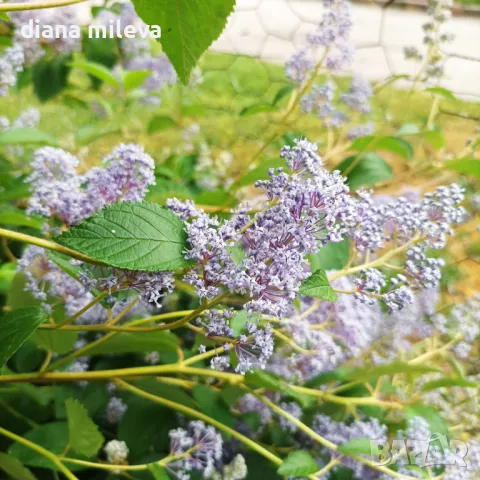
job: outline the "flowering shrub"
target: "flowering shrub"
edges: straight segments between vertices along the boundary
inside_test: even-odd
[[[479,368],[476,360],[480,335],[478,272],[478,137],[464,139],[460,150],[448,154],[438,118],[443,102],[455,95],[440,86],[428,87],[427,82],[443,76],[442,44],[450,39],[441,28],[448,17],[449,5],[430,1],[431,22],[424,26],[426,54],[409,47],[405,56],[423,62],[412,83],[434,99],[422,125],[405,124],[398,129],[375,115],[382,83],[374,84],[358,75],[342,79],[337,73],[353,62],[351,5],[345,0],[326,1],[322,21],[285,65],[286,83],[269,103],[255,103],[235,113],[235,123],[265,121],[270,124],[260,144],[252,142],[243,150],[221,140],[222,117],[214,110],[215,135],[182,113],[200,110],[192,101],[202,95],[203,73],[194,69],[197,59],[222,30],[234,1],[208,0],[173,3],[136,0],[132,4],[109,4],[91,9],[94,25],[143,25],[158,22],[168,34],[160,47],[152,38],[27,40],[18,32],[34,16],[39,24],[76,22],[74,6],[36,12],[22,2],[1,4],[10,44],[0,51],[0,93],[8,98],[31,82],[39,101],[73,102],[94,123],[60,139],[40,129],[48,120],[41,107],[0,116],[1,188],[0,234],[3,250],[0,284],[4,308],[0,323],[0,471],[10,478],[129,479],[205,479],[222,480],[299,478],[341,480],[396,479],[475,480],[480,474]],[[140,140],[154,138],[167,130],[174,139],[163,152],[150,149]],[[292,132],[293,117],[314,124],[312,131]],[[181,29],[189,29],[192,38],[182,38]],[[108,143],[107,136],[117,136],[115,146]],[[139,120],[139,111],[155,114]],[[133,135],[128,122],[139,122]],[[395,91],[406,98],[413,92]]]

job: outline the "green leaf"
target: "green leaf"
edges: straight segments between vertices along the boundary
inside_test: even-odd
[[[20,347],[28,338],[40,325],[48,320],[48,316],[42,307],[28,307],[13,311],[0,318],[0,367],[2,367],[7,361]]]
[[[285,160],[278,158],[264,160],[258,167],[248,171],[238,182],[236,186],[242,187],[254,183],[258,180],[264,180],[269,178],[268,172],[272,168],[277,168],[285,166]]]
[[[315,388],[317,387],[333,381],[341,381],[346,379],[348,375],[351,371],[351,369],[341,368],[342,367],[332,371],[323,373],[314,377],[308,381],[305,385],[308,388]]]
[[[8,211],[0,212],[0,224],[7,225],[24,226],[33,228],[41,230],[43,226],[43,222],[37,218],[33,217],[28,217],[21,209],[16,211]]]
[[[11,263],[5,263],[0,266],[0,292],[5,293],[9,290],[12,284],[16,274],[16,266]]]
[[[420,135],[434,148],[438,150],[442,148],[445,144],[445,140],[443,136],[440,132],[432,130],[430,131],[426,131],[421,133]]]
[[[133,2],[136,12],[147,25],[159,25],[162,31],[161,43],[164,51],[173,65],[180,79],[184,84],[188,83],[190,75],[200,56],[220,35],[226,24],[227,18],[233,9],[236,0],[157,0],[153,3],[149,0],[134,0]]]
[[[444,163],[444,168],[455,171],[461,173],[470,175],[476,177],[480,177],[480,160],[472,159],[455,159],[457,160],[452,160]]]
[[[338,446],[338,451],[347,454],[357,454],[355,455],[364,454],[372,454],[371,447],[371,440],[367,438],[358,438],[354,438]]]
[[[40,130],[33,128],[17,128],[13,129],[10,129],[0,134],[0,145],[27,145],[31,144],[40,145],[46,145],[57,146],[58,144],[57,140],[49,134]]]
[[[68,443],[68,427],[66,422],[54,422],[41,425],[33,429],[22,435],[26,439],[45,448],[52,453],[59,455],[63,453]],[[25,465],[36,467],[45,468],[58,471],[58,467],[53,464],[48,458],[26,446],[15,442],[10,447],[8,451],[9,455],[15,457]],[[69,464],[68,467],[72,471],[84,469],[83,466]],[[74,458],[80,458],[77,456],[71,456]]]
[[[74,346],[78,336],[78,332],[72,331],[65,331],[55,330],[41,329],[35,331],[28,340],[44,350],[60,354],[65,354],[70,352]]]
[[[292,91],[296,89],[299,85],[295,84],[291,84],[281,88],[277,93],[274,98],[272,105],[276,105],[285,97],[289,95]]]
[[[448,435],[448,427],[446,423],[440,415],[437,410],[431,407],[422,405],[418,405],[414,406],[408,406],[405,410],[405,416],[406,420],[410,420],[418,416],[424,418],[429,424],[431,433],[434,434],[436,433],[441,434]]]
[[[241,111],[239,115],[241,116],[245,116],[254,115],[258,113],[263,113],[268,112],[277,111],[276,107],[270,104],[258,104],[247,107],[246,107],[242,110]]]
[[[375,153],[369,152],[362,155],[358,163],[356,161],[358,157],[357,155],[349,157],[340,163],[336,169],[341,171],[343,174],[350,166],[355,160],[355,165],[351,171],[347,175],[349,185],[352,190],[356,190],[362,186],[369,186],[391,179],[393,175],[392,169],[388,163]]]
[[[59,244],[70,247],[91,257],[116,267],[135,270],[154,271],[174,270],[185,267],[190,263],[185,260],[183,253],[186,247],[187,237],[182,220],[168,209],[151,203],[143,202],[121,202],[109,206],[98,212],[78,225],[65,232],[55,239]]]
[[[36,477],[17,459],[2,452],[0,452],[0,468],[13,480],[36,480]]]
[[[421,130],[418,125],[411,123],[404,123],[397,132],[397,135],[406,135],[404,136],[420,134]]]
[[[231,428],[235,428],[235,420],[233,416],[225,406],[219,402],[220,398],[219,395],[206,385],[199,385],[193,388],[193,396],[200,408],[202,412],[227,426]]]
[[[140,353],[156,351],[169,352],[175,352],[179,345],[179,341],[177,336],[167,331],[156,331],[158,332],[139,333],[121,332],[113,337],[108,341],[93,348],[88,352],[91,356],[107,354],[134,353]]]
[[[153,464],[149,464],[148,467],[149,470],[152,474],[154,479],[157,480],[170,480],[170,478],[167,473],[164,467],[155,463]]]
[[[72,449],[78,453],[90,457],[94,456],[102,446],[104,441],[104,437],[100,432],[97,425],[91,420],[85,407],[76,399],[70,398],[65,403],[66,407],[69,437],[69,443]]]
[[[434,390],[439,388],[450,387],[478,388],[480,388],[480,384],[463,378],[442,378],[444,379],[435,380],[427,382],[422,386],[422,391],[426,392]]]
[[[155,132],[177,127],[177,123],[171,117],[167,116],[156,116],[149,122],[148,129],[148,133],[153,133]]]
[[[329,302],[337,302],[338,297],[328,281],[325,270],[321,269],[318,269],[309,277],[304,281],[300,287],[299,292],[301,294],[310,297],[319,298]]]
[[[277,471],[278,474],[284,476],[301,477],[312,474],[318,471],[319,467],[310,454],[304,450],[297,450],[290,453],[280,466]]]
[[[319,269],[330,270],[341,270],[347,264],[350,254],[350,244],[348,238],[344,238],[341,242],[336,243],[330,242],[320,248],[317,254],[308,255],[312,271],[315,271]]]
[[[350,148],[351,150],[362,151],[368,151],[385,150],[396,154],[408,160],[412,158],[414,153],[412,146],[405,140],[399,137],[387,136],[380,137],[372,136],[368,136],[364,137],[360,137],[353,142]]]
[[[5,21],[10,22],[10,19],[7,13],[5,12],[0,12],[0,20],[4,20]]]
[[[117,134],[121,132],[121,128],[113,125],[105,126],[98,124],[91,124],[81,127],[76,131],[75,138],[75,143],[78,145],[84,146],[89,144],[100,138],[113,134]]]
[[[123,81],[124,87],[127,92],[130,92],[142,86],[147,78],[151,75],[152,72],[148,70],[140,70],[136,71],[131,71],[123,73]]]
[[[352,380],[364,381],[384,375],[393,375],[402,373],[409,374],[420,374],[425,373],[438,372],[438,369],[424,365],[412,365],[402,361],[396,360],[387,364],[364,368],[355,369],[350,371],[346,378]]]
[[[71,67],[80,69],[107,84],[113,87],[118,90],[122,87],[119,80],[110,69],[99,63],[83,61],[74,61],[69,64]]]
[[[32,77],[34,92],[41,102],[45,102],[55,97],[66,87],[70,70],[69,62],[71,60],[69,56],[61,55],[59,56],[55,56],[51,59],[45,59],[43,58],[33,65],[32,70]]]
[[[451,90],[446,89],[441,87],[433,87],[425,89],[425,91],[442,97],[445,99],[453,101],[457,100],[456,99],[456,97]]]

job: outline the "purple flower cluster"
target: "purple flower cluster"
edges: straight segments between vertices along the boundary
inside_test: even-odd
[[[70,55],[70,54],[81,50],[81,39],[75,35],[61,36],[57,38],[53,35],[54,38],[25,38],[21,32],[22,26],[26,25],[31,21],[43,31],[45,25],[61,25],[66,27],[67,31],[74,25],[78,27],[78,13],[74,6],[67,6],[50,11],[42,10],[24,10],[10,13],[10,18],[15,27],[15,40],[23,47],[24,53],[24,62],[27,67],[32,65],[44,55],[45,51],[42,45],[45,44],[59,54]]]
[[[379,423],[378,419],[372,418],[364,421],[356,420],[350,424],[335,421],[323,414],[320,414],[315,417],[312,427],[318,434],[337,445],[341,445],[355,438],[367,438],[381,445],[387,444],[388,438],[387,427]],[[341,461],[342,465],[351,469],[354,473],[355,478],[364,480],[377,478],[378,474],[362,463],[349,457],[344,457]]]
[[[221,436],[212,426],[206,426],[202,421],[190,421],[187,430],[180,428],[169,431],[170,441],[170,455],[178,455],[189,454],[179,459],[171,462],[166,465],[167,470],[177,477],[182,479],[190,478],[188,472],[195,471],[201,474],[205,478],[209,478],[215,471],[215,464],[221,460],[223,449],[223,441]]]
[[[5,48],[0,56],[0,97],[4,97],[8,95],[9,88],[16,84],[17,74],[22,71],[25,57],[24,50],[21,44],[15,43],[10,47]]]
[[[33,171],[27,179],[31,186],[32,195],[29,199],[27,213],[32,214],[37,214],[50,218],[54,217],[58,219],[65,225],[70,226],[78,223],[106,205],[119,201],[139,201],[143,199],[150,185],[155,183],[153,159],[145,153],[142,147],[134,144],[122,144],[114,148],[113,153],[103,158],[104,168],[94,167],[83,176],[77,174],[78,159],[70,154],[60,149],[51,147],[43,147],[35,151],[33,160],[31,164]]]

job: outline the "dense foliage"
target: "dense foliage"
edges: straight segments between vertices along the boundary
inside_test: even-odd
[[[256,67],[273,71],[276,67],[242,58],[233,60],[235,94],[201,65],[229,63],[229,55],[203,54],[222,31],[234,7],[233,0],[134,1],[130,4],[107,3],[92,9],[92,25],[161,25],[164,38],[90,38],[84,25],[77,38],[25,39],[20,30],[34,17],[40,25],[77,25],[75,6],[34,10],[22,2],[0,5],[0,94],[9,114],[0,116],[1,222],[2,259],[0,282],[3,310],[0,320],[0,474],[13,479],[203,479],[223,480],[298,478],[341,480],[398,479],[475,480],[480,474],[479,378],[480,300],[478,294],[479,152],[478,105],[463,103],[442,86],[450,9],[446,3],[430,0],[423,32],[424,50],[408,46],[404,57],[419,64],[415,76],[399,75],[373,85],[360,75],[339,76],[353,61],[351,6],[347,0],[326,0],[323,20],[288,61],[275,90],[255,96]],[[395,123],[381,109],[383,92],[408,103],[419,97],[428,108],[412,122]],[[451,142],[441,113],[466,121],[460,142]],[[74,113],[70,131],[58,136],[53,125],[64,119],[43,116],[44,111]],[[25,96],[38,106],[10,111]],[[393,90],[396,80],[410,80],[409,90]],[[222,108],[207,108],[213,96]],[[248,103],[235,97],[243,89]]]

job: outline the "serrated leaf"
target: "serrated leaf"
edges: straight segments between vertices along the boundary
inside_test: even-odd
[[[102,446],[104,441],[104,437],[100,432],[97,425],[91,420],[85,407],[76,399],[70,398],[65,403],[66,407],[69,437],[69,443],[72,449],[78,453],[90,457],[94,456]]]
[[[146,80],[151,74],[152,72],[148,70],[140,70],[136,71],[128,71],[123,74],[123,81],[124,87],[127,92],[130,92],[142,86]]]
[[[149,123],[148,128],[148,132],[151,133],[177,127],[177,123],[171,117],[167,116],[155,116]]]
[[[480,160],[473,159],[458,159],[449,161],[444,163],[444,168],[455,171],[461,173],[470,175],[476,177],[480,177]]]
[[[116,89],[120,89],[121,85],[119,80],[110,69],[99,63],[94,62],[82,61],[75,61],[68,64],[73,68],[77,68],[98,79],[105,83],[110,85]]]
[[[387,136],[369,136],[365,137],[360,137],[353,142],[350,148],[351,150],[362,151],[368,151],[385,150],[396,154],[408,160],[412,158],[414,153],[412,146],[405,140],[399,137]]]
[[[284,476],[301,477],[315,473],[320,469],[315,461],[309,453],[303,450],[297,450],[290,453],[280,466],[277,471],[278,474]]]
[[[0,367],[4,365],[7,361],[39,326],[48,320],[48,316],[42,307],[28,307],[13,311],[0,318]]]
[[[46,145],[57,146],[58,144],[57,140],[49,134],[40,130],[33,128],[12,128],[0,134],[0,145],[27,145],[31,144],[40,145]],[[24,187],[24,190],[28,191],[28,187]]]
[[[480,384],[463,378],[442,378],[444,379],[435,380],[427,382],[422,386],[422,391],[426,392],[434,390],[440,388],[460,387],[469,388],[480,388]]]
[[[149,464],[148,467],[153,476],[154,480],[170,480],[170,478],[167,473],[164,467],[160,465],[156,464]]]
[[[299,291],[300,294],[310,297],[319,298],[329,302],[336,302],[338,298],[336,293],[331,286],[328,280],[326,273],[323,269],[318,269],[309,277],[301,284]]]
[[[241,116],[245,116],[254,115],[258,113],[263,113],[268,112],[277,111],[277,109],[274,105],[268,104],[255,104],[257,105],[252,105],[248,107],[246,107],[242,110],[241,111],[239,115]]]
[[[183,253],[186,247],[187,237],[182,220],[168,209],[151,203],[143,202],[121,202],[109,206],[98,212],[78,225],[65,232],[55,239],[58,243],[83,253],[94,259],[99,260],[116,267],[134,270],[155,271],[175,270],[186,266],[190,264],[185,259]]]
[[[338,446],[338,451],[347,454],[357,454],[355,455],[364,454],[371,454],[371,440],[368,438],[358,438],[354,438]]]
[[[17,459],[2,452],[0,452],[0,469],[4,471],[12,480],[36,480],[36,478],[29,469],[28,469]]]
[[[177,336],[169,332],[157,331],[159,332],[138,333],[122,332],[112,337],[109,341],[92,348],[89,352],[91,356],[107,354],[134,353],[140,353],[156,351],[175,352],[179,345],[179,341]]]
[[[369,152],[365,154],[359,154],[361,157],[357,164],[357,155],[349,157],[340,163],[336,168],[338,170],[343,173],[348,170],[351,164],[355,161],[355,165],[352,170],[346,174],[351,190],[356,190],[362,186],[370,186],[380,182],[386,181],[392,179],[393,173],[391,166],[387,163],[381,157],[374,153]]]
[[[347,237],[340,242],[336,243],[334,242],[330,242],[320,248],[316,254],[309,255],[309,261],[313,272],[319,269],[330,270],[341,270],[347,264],[350,254],[350,243]]]
[[[227,17],[232,13],[235,2],[234,0],[158,0],[154,2],[147,0],[134,0],[133,2],[137,15],[148,25],[159,25],[162,30],[161,43],[164,51],[173,65],[181,81],[187,85],[191,73],[201,55],[219,36],[226,25]]]

